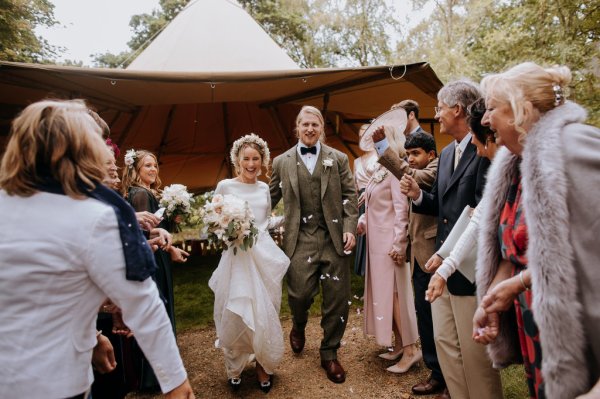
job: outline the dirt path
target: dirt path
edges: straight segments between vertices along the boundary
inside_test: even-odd
[[[339,358],[347,373],[346,383],[336,384],[329,381],[320,366],[319,353],[319,346],[322,334],[318,318],[311,318],[306,330],[307,340],[305,350],[299,355],[295,355],[287,345],[283,361],[276,371],[273,390],[267,395],[261,392],[257,386],[254,369],[249,366],[242,375],[242,388],[235,394],[231,392],[226,382],[226,377],[221,350],[214,347],[216,337],[214,328],[195,330],[179,334],[178,343],[193,387],[197,398],[335,398],[413,398],[410,389],[413,384],[428,376],[428,371],[422,362],[404,375],[395,375],[384,370],[393,363],[377,358],[382,349],[376,345],[373,339],[364,338],[362,331],[362,315],[352,314],[349,320],[342,346],[338,353]],[[282,320],[286,341],[291,327],[291,320]],[[160,397],[144,395],[129,395],[128,398],[142,399]],[[413,396],[417,398],[429,399],[433,396]]]

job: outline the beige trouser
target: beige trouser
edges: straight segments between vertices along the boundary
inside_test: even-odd
[[[457,296],[449,294],[446,287],[443,294],[432,303],[432,313],[435,343],[439,362],[449,391],[452,399],[499,399],[503,398],[502,386],[499,371],[492,368],[492,364],[485,350],[485,346],[474,342],[472,338],[472,321],[477,305],[476,296]]]

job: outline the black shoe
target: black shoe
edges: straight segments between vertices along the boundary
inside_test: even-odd
[[[239,378],[232,378],[228,379],[228,383],[232,390],[233,391],[235,392],[239,390],[240,389],[242,380],[241,377],[237,377]]]
[[[273,385],[273,376],[271,375],[269,375],[269,380],[265,382],[262,382],[258,381],[259,386],[260,390],[264,392],[264,393],[268,393],[271,389]]]

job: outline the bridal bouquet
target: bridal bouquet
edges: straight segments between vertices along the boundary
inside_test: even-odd
[[[171,184],[173,185],[167,186],[163,189],[160,201],[160,206],[165,208],[165,214],[168,219],[174,223],[175,229],[178,229],[178,225],[188,216],[192,213],[193,196],[187,190],[187,186],[180,184]]]
[[[258,234],[258,230],[255,225],[254,216],[247,202],[233,195],[227,194],[226,195],[216,194],[211,201],[204,206],[204,229],[208,236],[208,240],[219,242],[226,248],[233,247],[234,254],[237,254],[237,249],[246,250],[252,247],[256,240]]]

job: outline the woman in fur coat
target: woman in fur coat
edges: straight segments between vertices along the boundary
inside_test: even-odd
[[[502,367],[523,360],[528,370],[531,397],[573,398],[590,390],[600,376],[600,342],[595,335],[600,329],[600,250],[596,235],[600,228],[600,129],[583,124],[587,113],[579,106],[565,100],[564,92],[571,80],[571,72],[567,67],[543,68],[533,63],[523,63],[503,73],[485,77],[481,85],[486,97],[486,112],[482,123],[490,125],[505,148],[499,150],[490,171],[482,205],[476,278],[480,305],[474,317],[474,340],[488,345],[488,352],[496,367]],[[519,329],[514,324],[513,300]]]

